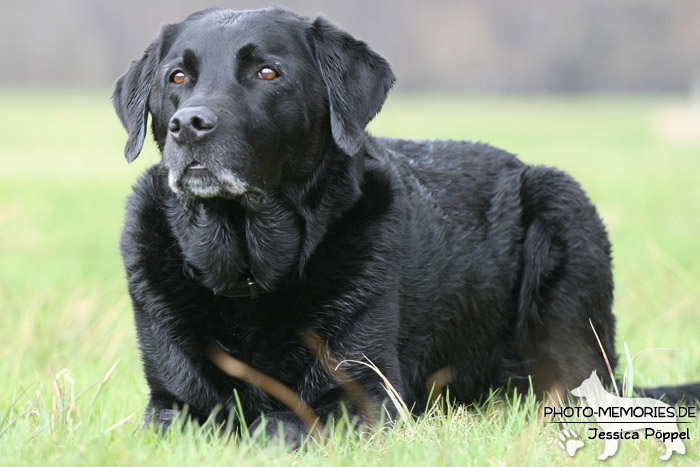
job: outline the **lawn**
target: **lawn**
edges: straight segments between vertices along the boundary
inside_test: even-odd
[[[260,447],[245,440],[237,443],[193,426],[164,436],[139,430],[147,393],[137,350],[130,307],[118,249],[124,199],[136,177],[158,159],[153,142],[135,163],[127,165],[121,153],[126,136],[111,108],[108,90],[63,91],[0,89],[0,382],[0,465],[129,465],[147,463],[162,465],[256,464],[367,465],[519,464],[532,465],[593,462],[602,449],[603,441],[591,441],[571,460],[557,445],[558,425],[538,422],[535,402],[527,398],[508,402],[496,399],[476,408],[452,407],[446,415],[433,414],[372,436],[347,437],[335,432],[326,446],[313,445],[292,454],[277,446]],[[400,137],[471,139],[490,143],[516,153],[528,163],[555,165],[577,177],[599,209],[613,241],[619,352],[623,353],[623,338],[632,353],[659,347],[634,359],[636,385],[676,384],[700,378],[700,111],[679,98],[591,97],[531,97],[509,98],[441,97],[393,95],[370,129],[374,134]],[[652,465],[663,451],[660,442],[622,441],[619,453],[608,462],[612,465]],[[700,421],[691,422],[686,456],[673,455],[671,465],[700,463]]]

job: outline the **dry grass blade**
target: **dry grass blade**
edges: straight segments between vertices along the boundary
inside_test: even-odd
[[[597,341],[602,353],[605,362],[616,394],[620,397],[620,393],[617,386],[612,368],[609,361],[608,357],[603,347],[597,332],[593,324],[591,319],[589,317],[589,322]]]
[[[247,382],[279,400],[295,413],[306,426],[311,436],[318,440],[322,440],[324,428],[318,417],[311,407],[307,404],[291,389],[277,380],[262,373],[224,352],[217,347],[211,347],[208,353],[214,364],[227,374]]]
[[[632,360],[633,360],[637,357],[645,353],[658,350],[673,350],[673,348],[647,348],[649,349],[644,349],[638,352],[633,356],[632,355]]]
[[[24,387],[19,394],[14,397],[12,401],[7,408],[0,424],[0,439],[14,423],[22,417],[25,413],[20,411],[14,418],[10,418],[12,412],[15,408],[19,400],[27,393],[28,389],[27,387]]]
[[[137,409],[122,420],[113,425],[104,431],[104,434],[108,433],[112,431],[131,420],[140,410],[141,409]]]
[[[364,354],[363,357],[368,361],[346,360],[339,363],[340,364],[347,362],[360,364],[372,369],[382,380],[389,396],[398,412],[402,420],[407,426],[411,426],[410,410],[409,409],[398,392],[377,366],[367,357]]]
[[[635,358],[645,353],[657,350],[674,350],[671,348],[649,348],[640,351],[636,353],[636,354],[632,356],[628,363],[630,367]],[[627,381],[627,375],[628,371],[626,368],[625,371],[623,375],[623,387],[624,389],[626,387]],[[623,393],[624,392],[626,391],[623,389]]]
[[[344,370],[340,368],[341,364],[330,350],[323,340],[313,331],[308,330],[300,334],[300,337],[307,347],[313,352],[315,356],[327,372],[340,384],[344,391],[352,400],[368,425],[372,426],[377,423],[377,418],[373,412],[367,395],[357,382]]]
[[[99,387],[89,404],[89,407],[92,406],[102,391],[107,382],[110,378],[118,366],[121,362],[121,359],[115,362],[102,379]]]
[[[70,375],[68,368],[63,368],[52,376],[51,387],[53,391],[51,398],[52,402],[51,409],[51,429],[55,430],[57,426],[71,428],[78,423],[79,417],[77,402],[75,395],[75,382]]]

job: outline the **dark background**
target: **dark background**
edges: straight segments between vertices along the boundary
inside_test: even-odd
[[[397,86],[401,91],[430,91],[494,93],[662,92],[689,93],[700,80],[700,0],[517,0],[367,1],[284,0],[277,2],[312,17],[320,12],[366,42],[392,62],[399,80]],[[241,9],[266,7],[271,2],[250,0],[233,1],[171,0],[127,0],[111,2],[89,0],[31,1],[5,2],[0,10],[0,84],[76,86],[111,84],[142,51],[164,23],[177,22],[193,10],[213,6]]]

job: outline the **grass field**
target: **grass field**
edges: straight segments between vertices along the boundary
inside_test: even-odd
[[[572,460],[557,447],[558,425],[538,423],[532,399],[509,402],[496,400],[476,408],[452,408],[448,414],[425,417],[372,436],[347,438],[337,433],[328,445],[289,453],[277,446],[262,448],[248,442],[235,443],[194,427],[162,436],[139,430],[147,390],[140,366],[129,303],[117,245],[122,220],[124,199],[136,177],[158,158],[152,143],[136,162],[128,166],[121,155],[126,136],[111,109],[108,91],[37,91],[0,89],[0,396],[0,465],[210,465],[254,464],[369,465],[591,464],[602,450],[603,441],[590,441]],[[606,222],[613,243],[619,352],[624,338],[632,353],[651,348],[669,348],[646,353],[634,359],[636,385],[672,384],[700,379],[700,116],[679,99],[615,97],[573,98],[486,98],[393,96],[371,127],[372,133],[399,137],[471,139],[488,142],[516,153],[529,163],[555,165],[571,173],[582,183]],[[663,450],[659,442],[623,441],[611,465],[654,465]],[[700,423],[696,420],[690,426],[691,440],[686,442],[687,455],[672,457],[671,465],[700,464]]]

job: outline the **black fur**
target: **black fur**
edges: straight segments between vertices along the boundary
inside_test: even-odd
[[[574,388],[594,370],[608,374],[589,321],[594,325],[613,366],[616,362],[609,243],[601,220],[579,185],[569,176],[552,168],[527,166],[505,151],[472,142],[414,141],[372,138],[363,129],[380,109],[395,77],[386,61],[360,42],[321,18],[311,21],[286,10],[274,8],[249,12],[211,10],[195,13],[178,25],[168,25],[116,85],[113,98],[117,112],[130,136],[124,154],[132,162],[143,144],[148,112],[163,159],[140,179],[129,199],[121,244],[145,373],[151,393],[145,420],[168,426],[176,409],[188,405],[190,415],[204,420],[217,405],[223,406],[222,418],[234,404],[233,390],[237,389],[248,425],[264,413],[298,439],[306,429],[285,406],[262,391],[223,373],[206,355],[211,344],[290,387],[324,419],[338,412],[344,398],[339,384],[302,342],[301,334],[312,329],[338,360],[372,360],[416,412],[424,408],[429,395],[428,378],[439,369],[450,368],[449,394],[460,404],[477,400],[491,388],[507,386],[526,392],[530,378],[538,395],[553,387]],[[346,363],[342,366],[368,396],[373,416],[379,414],[387,395],[376,373],[362,365]],[[264,293],[258,299],[227,297],[235,283],[252,276]],[[278,77],[267,82],[257,73],[265,67],[276,69]],[[170,81],[179,69],[188,77],[182,85]],[[700,392],[688,386],[686,396]]]

